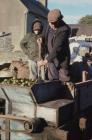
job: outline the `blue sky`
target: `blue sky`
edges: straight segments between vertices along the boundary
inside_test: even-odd
[[[48,7],[50,10],[53,9],[57,9],[57,8],[61,10],[61,11],[64,16],[64,20],[69,24],[73,24],[78,23],[79,19],[84,16],[87,15],[92,15],[92,0],[48,0]]]

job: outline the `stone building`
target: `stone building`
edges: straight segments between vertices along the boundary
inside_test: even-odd
[[[71,24],[70,26],[72,30],[72,32],[71,36],[80,36],[81,35],[92,36],[92,24]]]
[[[21,40],[27,32],[30,32],[31,28],[30,29],[31,25],[31,24],[35,17],[36,18],[40,18],[44,24],[45,22],[46,24],[46,18],[48,11],[49,10],[38,1],[40,0],[36,1],[38,0],[0,0],[0,32],[11,33],[12,45],[16,46],[15,47],[15,50],[18,50],[20,47],[20,42]],[[45,1],[47,0],[43,0]]]

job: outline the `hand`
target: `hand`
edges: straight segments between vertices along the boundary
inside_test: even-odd
[[[37,62],[38,67],[42,67],[40,66],[44,65],[44,62],[45,61],[41,60]]]
[[[40,46],[42,45],[42,38],[41,37],[37,39],[37,43],[39,47]]]
[[[46,60],[41,60],[37,62],[38,67],[40,67],[44,65],[47,65],[48,61]]]
[[[45,58],[44,63],[44,65],[47,65],[48,62]]]

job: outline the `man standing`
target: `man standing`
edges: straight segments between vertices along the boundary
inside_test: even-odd
[[[45,35],[45,40],[48,52],[48,55],[44,61],[43,60],[38,62],[38,66],[40,67],[42,65],[46,65],[47,63],[48,67],[48,76],[49,80],[60,80],[64,82],[66,82],[70,80],[69,72],[70,56],[69,43],[68,39],[70,35],[70,29],[68,25],[61,19],[63,19],[63,15],[62,15],[60,10],[58,9],[53,9],[55,10],[51,10],[48,14],[48,18],[47,16],[48,19],[49,27],[46,32]]]
[[[23,51],[28,57],[29,67],[30,74],[29,79],[36,80],[38,77],[38,71],[37,62],[39,59],[39,46],[38,47],[37,40],[38,38],[42,38],[42,34],[43,28],[42,22],[38,19],[35,19],[32,24],[32,32],[28,33],[22,40],[20,44]],[[42,50],[40,51],[41,55],[40,53],[40,59],[43,58]],[[40,48],[40,49],[44,49],[42,48]],[[42,44],[41,45],[42,47]]]

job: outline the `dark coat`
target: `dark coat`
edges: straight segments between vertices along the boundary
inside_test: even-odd
[[[68,39],[70,35],[70,30],[69,26],[62,21],[61,22],[59,26],[54,35],[52,42],[52,48],[53,48],[51,52],[49,53],[47,58],[48,62],[53,62],[55,58],[56,59],[57,59],[59,63],[61,68],[65,68],[69,65],[70,61],[70,54],[69,43]],[[46,36],[48,35],[49,29],[48,30]],[[47,40],[47,37],[46,38]]]

